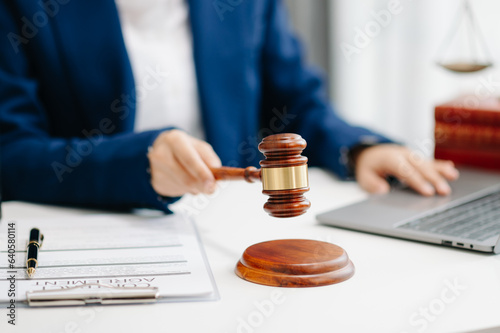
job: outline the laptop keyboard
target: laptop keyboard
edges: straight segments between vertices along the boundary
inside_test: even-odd
[[[483,197],[465,203],[427,216],[416,219],[398,227],[398,229],[406,229],[433,233],[442,235],[453,236],[474,240],[483,241],[489,238],[500,234],[500,190]]]

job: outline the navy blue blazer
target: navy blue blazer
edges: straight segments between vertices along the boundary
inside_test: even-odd
[[[116,6],[113,0],[0,0],[0,140],[2,175],[2,194],[4,199],[113,208],[151,207],[168,211],[167,204],[175,199],[160,199],[151,186],[148,171],[147,149],[163,129],[137,133],[133,132],[135,109],[135,84],[123,38]],[[256,165],[261,158],[257,145],[262,136],[280,132],[300,133],[309,143],[304,155],[309,157],[310,165],[326,167],[342,177],[348,176],[345,155],[349,148],[366,141],[388,142],[386,138],[365,129],[349,126],[335,114],[328,103],[324,84],[318,74],[305,64],[301,45],[293,33],[283,4],[278,0],[189,0],[190,18],[194,47],[194,56],[205,135],[225,165],[238,166]]]

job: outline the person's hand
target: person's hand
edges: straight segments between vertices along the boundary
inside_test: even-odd
[[[158,136],[148,154],[150,164],[151,176],[151,182],[154,189],[160,195],[173,197],[182,195],[188,193],[196,194],[201,193],[214,193],[216,186],[215,179],[209,167],[221,167],[221,161],[212,148],[210,144],[192,137],[180,130],[170,130],[162,133]]]
[[[393,176],[409,186],[424,196],[431,196],[437,193],[441,195],[447,195],[451,193],[451,189],[447,182],[458,178],[459,174],[452,161],[434,160],[425,159],[405,147],[393,144],[382,144],[375,146],[366,148],[354,157],[355,169],[355,177],[362,188],[371,193],[385,193],[389,191],[390,187],[386,180],[386,176]]]

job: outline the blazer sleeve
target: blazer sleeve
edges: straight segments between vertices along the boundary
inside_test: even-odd
[[[113,135],[97,135],[92,138],[79,137],[63,138],[50,135],[50,123],[45,109],[37,95],[39,85],[51,82],[38,82],[32,75],[26,55],[21,47],[16,54],[6,35],[12,31],[18,30],[3,1],[0,10],[0,51],[0,135],[1,188],[3,200],[18,200],[57,204],[77,205],[113,209],[125,209],[143,207],[159,209],[168,212],[167,204],[173,202],[176,198],[160,198],[151,186],[148,172],[149,164],[147,157],[147,150],[161,131],[152,131],[140,133],[124,133]]]
[[[261,127],[280,132],[293,132],[301,134],[309,144],[303,155],[308,156],[310,165],[315,165],[329,168],[342,178],[351,177],[347,156],[350,149],[358,145],[383,143],[392,142],[388,138],[364,128],[349,125],[337,115],[329,104],[325,85],[319,73],[313,68],[306,65],[302,46],[290,28],[289,19],[285,8],[281,0],[269,0],[266,37],[263,47],[262,69],[263,73],[263,113]]]

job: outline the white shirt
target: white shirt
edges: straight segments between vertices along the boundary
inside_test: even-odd
[[[136,107],[135,130],[137,132],[171,126],[177,127],[198,138],[204,138],[202,126],[196,77],[193,54],[192,37],[189,20],[187,3],[183,0],[115,0],[117,5],[126,46],[134,75],[136,90]]]

